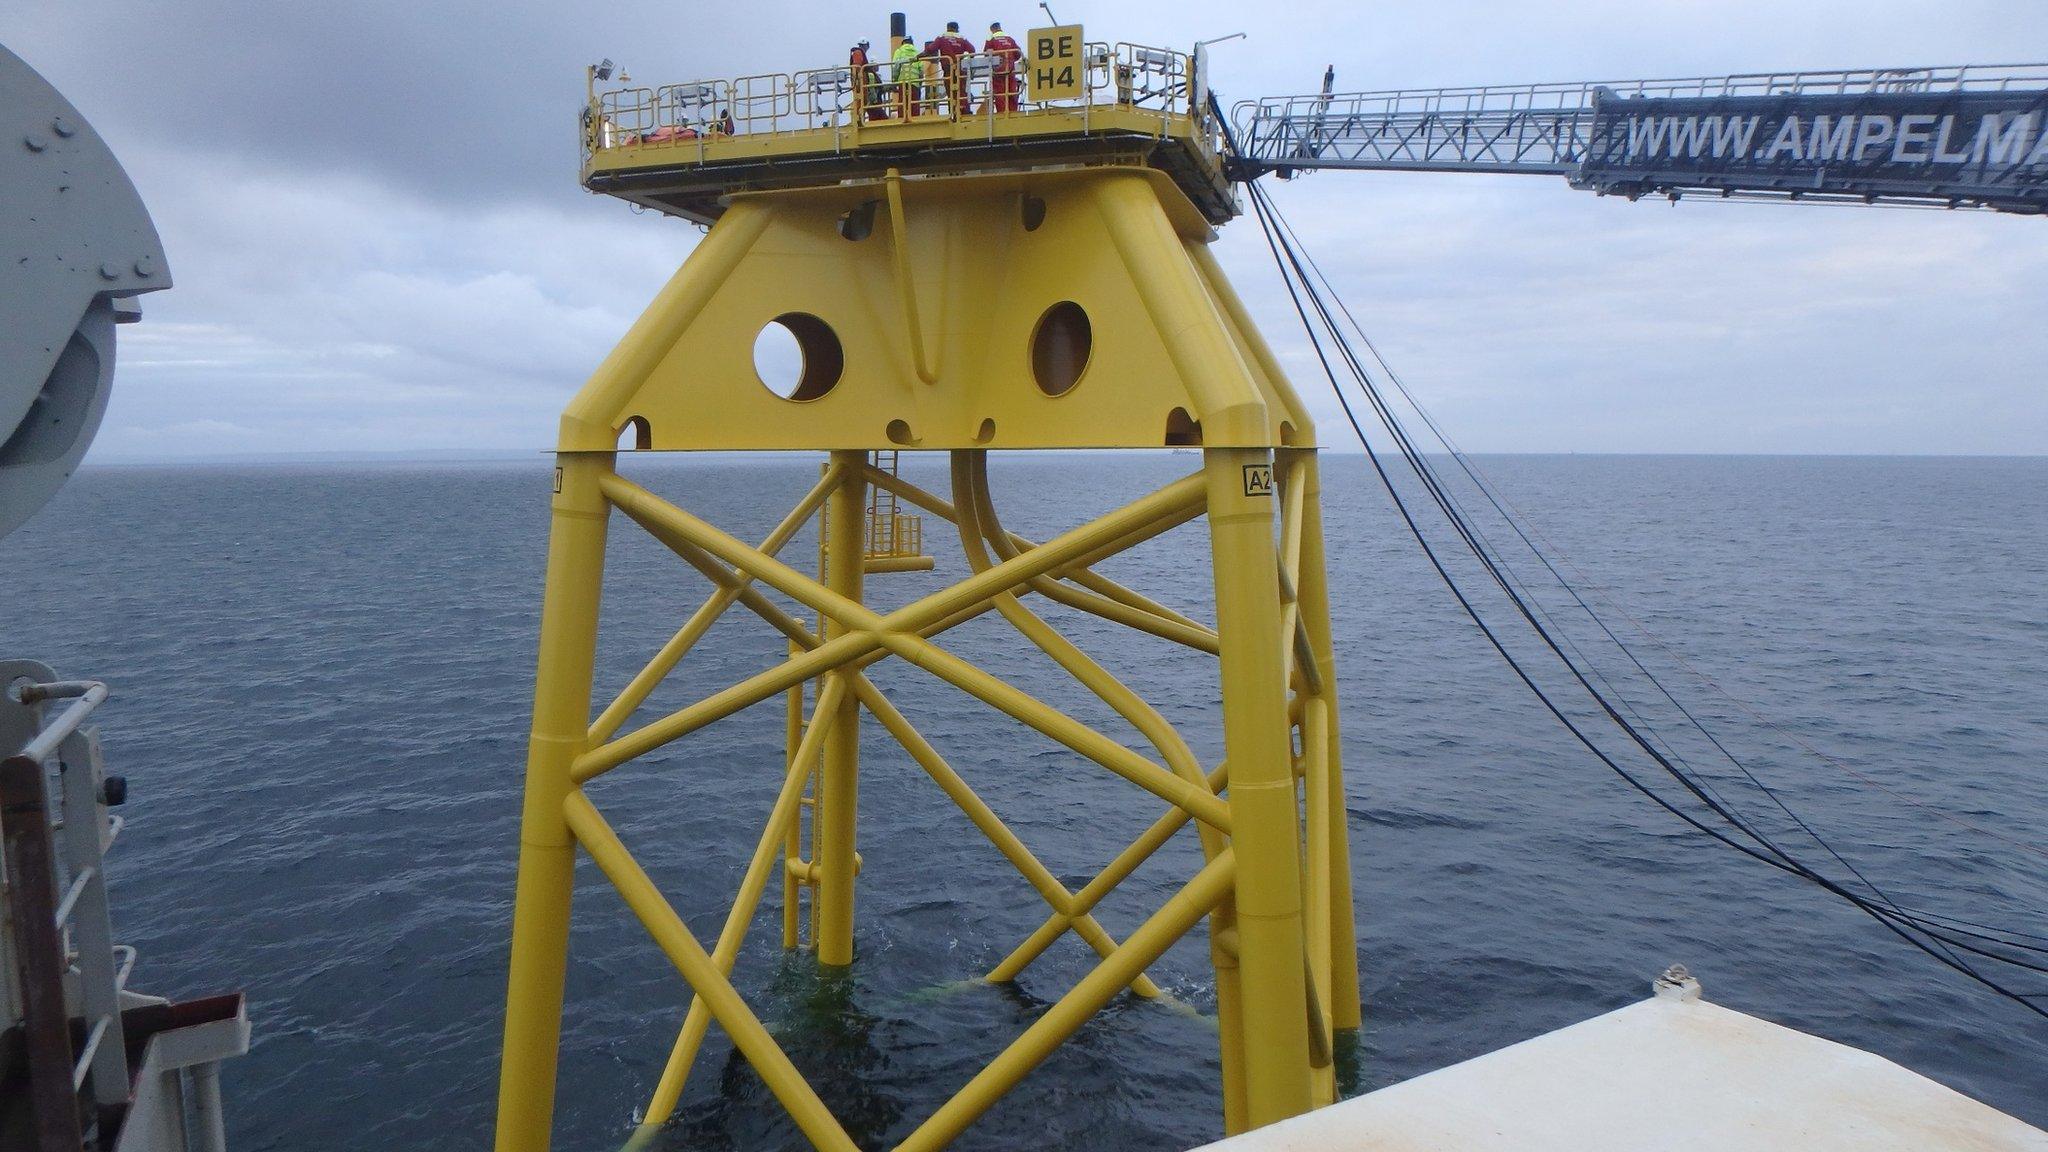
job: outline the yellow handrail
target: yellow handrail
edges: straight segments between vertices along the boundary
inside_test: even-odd
[[[884,61],[869,62],[864,81],[849,65],[611,90],[598,95],[585,143],[590,152],[663,145],[683,145],[733,136],[777,135],[828,128],[859,129],[916,122],[986,120],[993,129],[1003,118],[1112,105],[1158,112],[1163,116],[1206,120],[1206,110],[1194,106],[1193,57],[1175,50],[1125,43],[1088,43],[1083,96],[1077,100],[1040,101],[1029,92],[1021,62],[983,51],[952,57],[919,57],[930,69],[908,86],[898,82],[895,64]],[[1014,88],[997,91],[996,78],[1014,75]],[[1015,109],[997,108],[1007,94]]]

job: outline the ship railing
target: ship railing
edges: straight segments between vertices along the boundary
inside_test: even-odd
[[[33,735],[0,764],[0,834],[4,834],[8,930],[4,935],[10,1019],[21,1027],[29,1063],[31,1104],[39,1126],[61,1119],[75,1126],[78,1094],[87,1089],[102,1123],[114,1123],[130,1099],[130,1080],[122,1022],[122,996],[136,953],[112,939],[103,861],[124,823],[107,809],[125,801],[125,780],[106,775],[97,733],[84,725],[108,694],[106,685],[93,681],[21,680],[9,687],[10,704],[35,720]],[[70,1020],[80,1017],[85,1027],[83,1045],[73,1054]],[[61,703],[53,717],[42,714]]]
[[[1079,112],[1108,107],[1157,113],[1161,135],[1175,128],[1174,118],[1194,119],[1206,140],[1212,136],[1206,109],[1200,107],[1193,59],[1185,52],[1128,43],[1090,42],[1084,46],[1081,95],[1066,99],[1040,99],[1029,89],[1024,61],[981,51],[954,57],[921,57],[915,74],[883,60],[856,68],[850,65],[649,87],[627,87],[599,93],[586,120],[585,155],[615,150],[661,148],[701,161],[713,143],[734,137],[769,138],[834,129],[836,146],[857,147],[862,130],[943,121],[985,123],[992,139],[1012,117]]]
[[[5,930],[0,932],[0,970],[5,972],[6,1029],[18,1033],[30,1084],[24,1095],[38,1148],[81,1147],[86,1130],[95,1130],[95,1148],[225,1151],[218,1073],[219,1060],[247,1051],[247,1018],[239,995],[175,1004],[128,988],[138,952],[113,941],[104,860],[125,825],[110,809],[126,802],[126,779],[107,774],[97,733],[87,723],[109,694],[104,683],[60,679],[40,662],[0,660],[0,730],[18,749],[0,761],[0,843],[4,843]],[[140,1045],[140,1064],[130,1065],[130,1044]]]

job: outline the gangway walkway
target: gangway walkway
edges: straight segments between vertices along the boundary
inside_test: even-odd
[[[2048,64],[1740,74],[1718,77],[1421,89],[1280,97],[1242,102],[1233,109],[1237,178],[1325,169],[1500,173],[1564,176],[1580,189],[1631,197],[1699,191],[1722,195],[1977,207],[2033,213],[2048,205]]]

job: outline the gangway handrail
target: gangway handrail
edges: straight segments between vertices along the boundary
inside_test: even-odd
[[[1976,92],[2048,86],[2048,62],[2005,65],[1963,65],[1741,73],[1715,76],[1386,89],[1245,99],[1233,104],[1231,120],[1250,151],[1248,129],[1280,110],[1311,109],[1333,115],[1462,111],[1474,115],[1537,110],[1591,112],[1593,95],[1602,89],[1623,96],[1849,95],[1901,91]]]
[[[1235,150],[1229,169],[1237,179],[1318,169],[1499,173],[1567,176],[1577,188],[1630,197],[1703,191],[1712,195],[1990,208],[2035,213],[2048,209],[2048,188],[2019,162],[1982,159],[1966,168],[1948,136],[1951,129],[2000,134],[1991,154],[2003,158],[2017,138],[2024,152],[2048,119],[2048,63],[1740,73],[1718,76],[1319,93],[1240,101],[1231,111]],[[1778,149],[1769,146],[1802,115],[1813,119],[1879,121],[1875,139],[1908,145],[1907,123],[1940,124],[1940,170],[1929,167],[1926,148],[1900,164],[1864,163],[1867,143],[1859,136],[1852,164],[1842,164],[1837,151],[1818,161],[1805,154],[1806,137]],[[1725,131],[1706,152],[1695,129]],[[1768,123],[1761,141],[1740,134]],[[1685,128],[1688,151],[1678,153],[1678,128]],[[1658,140],[1675,141],[1660,154]]]
[[[1477,120],[1551,113],[1574,117],[1591,115],[1596,93],[1607,92],[1622,97],[1703,97],[1761,95],[1848,95],[1903,91],[1977,92],[2048,86],[2048,63],[1745,73],[1720,76],[1374,90],[1241,100],[1232,107],[1231,120],[1246,158],[1272,160],[1298,158],[1279,151],[1290,139],[1272,129],[1289,125],[1297,115],[1312,114],[1321,124],[1343,124],[1370,117],[1401,118],[1456,115]],[[1578,152],[1560,144],[1558,163],[1576,164]]]

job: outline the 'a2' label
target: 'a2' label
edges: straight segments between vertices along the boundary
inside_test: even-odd
[[[1273,466],[1268,463],[1243,465],[1243,490],[1246,497],[1272,496],[1274,487]]]

